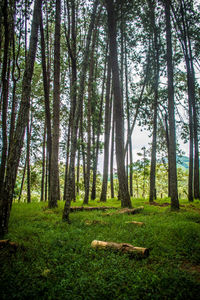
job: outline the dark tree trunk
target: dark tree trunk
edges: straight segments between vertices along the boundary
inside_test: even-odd
[[[167,52],[166,58],[167,56],[167,63],[168,85],[168,99],[169,121],[169,153],[168,162],[170,173],[169,171],[170,178],[169,183],[170,187],[171,201],[171,208],[174,209],[179,209],[178,191],[177,186],[177,178],[176,155],[176,134],[174,106],[174,95],[173,72],[172,49],[171,32],[170,9],[170,0],[166,0],[165,3],[165,7],[166,29]]]
[[[54,49],[54,79],[53,102],[53,121],[52,144],[51,162],[50,185],[50,196],[48,205],[51,208],[57,207],[57,201],[59,198],[59,163],[58,159],[59,153],[59,135],[60,113],[60,45],[61,11],[61,0],[56,0],[56,5],[55,26]]]
[[[106,90],[105,109],[105,124],[104,129],[105,127],[104,138],[104,156],[103,175],[102,189],[101,192],[100,201],[105,202],[107,198],[107,189],[108,175],[109,155],[109,146],[110,134],[111,110],[111,106],[112,108],[111,101],[111,92],[110,94],[111,88],[111,70],[110,57],[108,57],[108,66],[107,77]]]
[[[31,82],[33,73],[35,57],[37,48],[38,30],[39,25],[40,21],[40,13],[42,1],[40,0],[35,0],[32,25],[31,30],[30,43],[28,55],[23,78],[22,87],[22,92],[21,101],[16,127],[13,144],[12,143],[10,153],[7,164],[7,169],[4,187],[3,191],[0,197],[0,236],[5,234],[8,230],[8,225],[12,203],[13,197],[13,193],[16,180],[17,173],[21,152],[23,144],[25,129],[27,125],[30,102]]]
[[[116,123],[115,121],[116,143],[116,154],[117,166],[119,185],[119,190],[121,202],[122,207],[132,207],[132,206],[128,189],[127,178],[125,170],[124,159],[124,139],[123,128],[124,130],[123,121],[123,103],[122,94],[120,86],[119,71],[118,63],[117,42],[116,38],[117,36],[116,27],[115,12],[113,0],[111,1],[106,1],[106,5],[108,14],[108,25],[110,45],[110,51],[111,65],[113,80],[114,104],[115,113],[115,117]]]
[[[156,159],[157,137],[157,124],[158,96],[159,74],[159,53],[158,36],[158,32],[155,19],[155,1],[149,0],[148,1],[148,2],[150,10],[150,21],[153,34],[153,64],[154,72],[153,77],[154,75],[153,81],[154,89],[153,110],[153,126],[152,145],[151,156],[150,177],[150,185],[149,202],[153,202],[156,197]]]
[[[7,155],[7,118],[8,96],[8,80],[9,76],[8,74],[9,48],[9,35],[8,14],[8,5],[7,0],[4,0],[4,3],[2,8],[4,20],[3,22],[4,26],[4,52],[3,63],[1,81],[2,79],[2,99],[3,103],[2,108],[2,151],[1,156],[0,175],[0,193],[3,189],[4,181],[6,165]]]
[[[65,208],[64,206],[63,216],[63,220],[70,222],[69,221],[69,216],[71,200],[72,200],[73,196],[72,191],[73,193],[73,184],[74,186],[73,178],[75,178],[75,160],[77,145],[77,134],[79,119],[80,119],[81,109],[83,101],[85,82],[87,66],[88,66],[89,50],[92,33],[94,26],[96,12],[99,0],[96,0],[94,3],[93,10],[89,27],[88,32],[85,50],[82,67],[80,77],[80,81],[79,92],[74,117],[72,129],[72,139],[70,157],[69,173],[68,178],[66,197]]]

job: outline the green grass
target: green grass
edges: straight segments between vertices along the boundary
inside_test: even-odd
[[[70,213],[71,225],[61,221],[63,206],[63,202],[59,203],[59,207],[54,210],[44,209],[47,204],[43,203],[21,204],[13,204],[9,228],[9,234],[5,237],[20,244],[16,253],[9,252],[9,248],[0,249],[0,299],[108,299],[199,299],[200,283],[200,202],[196,201],[192,206],[186,201],[181,201],[185,206],[181,208],[180,212],[171,212],[169,207],[150,206],[142,200],[133,200],[134,207],[144,205],[144,211],[134,215],[118,215],[106,216],[100,211]],[[137,246],[150,248],[150,256],[144,260],[132,259],[126,255],[109,251],[92,249],[90,245],[94,239],[108,241],[130,243]],[[124,223],[130,220],[143,221],[146,226],[140,227]],[[120,206],[119,200],[108,200],[105,206]],[[85,220],[97,220],[103,223],[88,225]],[[102,204],[97,201],[91,201],[90,206],[101,206]],[[83,202],[79,202],[72,205],[81,205]],[[169,201],[160,199],[160,203]]]

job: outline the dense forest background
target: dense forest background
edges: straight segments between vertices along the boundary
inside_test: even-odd
[[[131,198],[147,198],[152,202],[157,198],[171,197],[171,209],[179,209],[179,198],[200,199],[199,178],[199,161],[200,55],[200,3],[196,0],[158,1],[154,0],[132,1],[107,0],[103,1],[59,0],[54,1],[2,0],[0,10],[0,71],[1,75],[0,98],[0,147],[1,153],[0,164],[0,234],[7,233],[12,201],[48,201],[49,208],[57,207],[57,200],[65,200],[63,219],[69,221],[69,212],[71,201],[81,201],[86,205],[90,199],[99,198],[103,203],[108,198],[118,197],[122,207],[132,207]],[[132,156],[135,146],[134,137],[136,124],[143,130],[147,130],[152,141],[148,148],[143,147],[138,153],[137,160]],[[181,146],[182,142],[189,144],[189,158],[185,157]],[[99,155],[103,156],[103,173],[98,172]]]

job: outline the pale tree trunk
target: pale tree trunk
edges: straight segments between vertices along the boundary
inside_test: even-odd
[[[115,115],[115,124],[116,140],[115,138],[116,144],[116,154],[117,166],[119,185],[119,192],[121,200],[122,207],[132,207],[132,206],[128,189],[127,178],[125,170],[124,159],[124,139],[123,128],[124,130],[123,121],[123,102],[119,76],[118,58],[117,47],[117,42],[116,37],[117,39],[116,25],[114,4],[113,1],[106,1],[106,5],[108,14],[108,26],[110,45],[110,49],[111,65],[113,80],[114,103]]]
[[[50,185],[50,196],[49,200],[48,205],[51,208],[57,207],[57,201],[60,197],[59,192],[59,158],[58,160],[59,152],[59,135],[60,113],[60,45],[61,11],[61,0],[56,0],[56,5],[55,26],[54,49],[54,79],[53,102],[53,121],[52,144],[51,162]]]
[[[27,125],[30,102],[31,82],[33,73],[35,57],[37,48],[38,33],[38,29],[40,21],[40,13],[42,2],[41,0],[35,0],[33,15],[33,19],[31,28],[30,43],[28,55],[23,78],[22,87],[22,93],[20,106],[18,116],[14,138],[13,143],[11,146],[10,153],[7,164],[7,170],[6,174],[4,187],[0,197],[0,236],[5,234],[8,230],[8,225],[12,203],[13,197],[13,193],[16,180],[17,173],[21,152],[23,144],[25,129]]]

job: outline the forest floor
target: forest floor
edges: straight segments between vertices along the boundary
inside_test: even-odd
[[[0,299],[89,299],[141,299],[199,299],[200,287],[200,200],[190,204],[185,200],[181,201],[181,208],[179,212],[171,212],[170,207],[166,204],[169,200],[157,200],[157,205],[149,205],[147,200],[133,199],[133,207],[144,206],[144,210],[135,215],[119,214],[106,215],[103,211],[89,211],[74,212],[70,214],[71,225],[62,221],[63,202],[59,202],[59,207],[53,210],[47,209],[47,203],[13,204],[9,228],[9,233],[4,237],[19,245],[17,249],[12,249],[9,245],[0,249]],[[108,250],[95,250],[90,246],[93,240],[109,241],[123,243],[129,243],[135,246],[149,248],[150,252],[149,257],[144,259],[132,258],[126,254],[119,253]],[[119,200],[109,200],[103,205],[120,207]],[[135,221],[144,222],[144,226],[126,223],[129,221]],[[103,206],[97,201],[91,201],[89,206]],[[73,206],[82,205],[82,202],[76,202]]]

